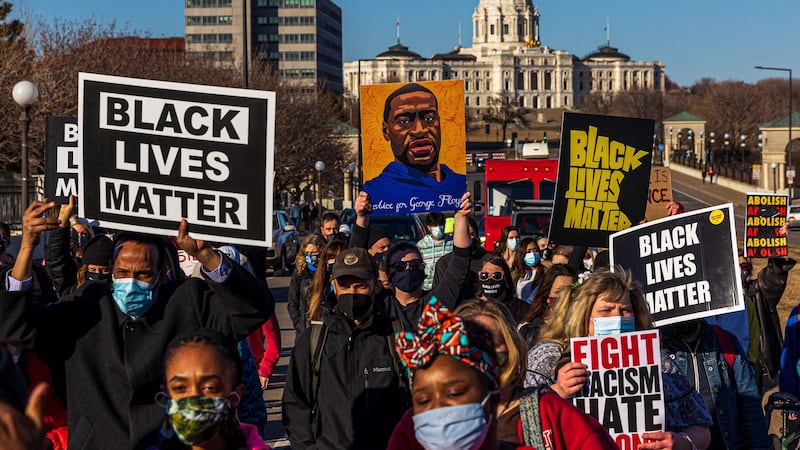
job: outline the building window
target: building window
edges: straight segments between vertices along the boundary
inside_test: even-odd
[[[470,82],[469,80],[465,80],[464,83],[464,87],[465,91],[469,91],[470,89]]]
[[[474,26],[474,34],[477,38],[479,35],[479,23],[476,19]]]
[[[550,96],[547,96],[546,99],[546,103],[545,107],[548,109],[552,108],[552,100]]]
[[[219,34],[218,37],[220,43],[229,43],[233,42],[232,36],[233,35],[229,33],[227,34]]]
[[[470,106],[470,99],[469,97],[465,97],[465,106]]]
[[[490,26],[490,34],[493,35],[495,34],[495,26],[496,25],[492,24]]]
[[[299,0],[283,0],[284,4],[283,6],[286,7],[297,7],[299,3]]]
[[[529,75],[530,87],[530,89],[534,90],[538,90],[539,89],[538,84],[538,75],[536,71],[531,71]]]
[[[548,91],[552,89],[552,76],[551,72],[545,72],[544,77],[544,90]]]
[[[199,16],[186,16],[186,25],[189,26],[196,25],[200,25],[201,21],[201,17]]]
[[[480,97],[476,97],[475,102],[476,106],[480,106]]]
[[[229,25],[233,24],[232,17],[228,15],[229,16],[219,16],[218,21],[219,24],[222,25]]]
[[[491,90],[491,80],[487,80],[486,83],[486,90],[489,91]]]
[[[503,24],[503,33],[504,35],[508,35],[509,33],[509,28],[508,24]]]

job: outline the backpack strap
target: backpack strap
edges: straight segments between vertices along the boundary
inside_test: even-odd
[[[312,321],[310,327],[311,327],[310,346],[310,354],[312,366],[312,379],[310,397],[309,399],[312,406],[312,415],[316,414],[317,404],[317,395],[319,387],[319,380],[322,355],[328,333],[328,327],[321,321]]]
[[[527,388],[521,395],[519,408],[522,427],[524,444],[539,449],[545,449],[543,438],[541,418],[539,404],[540,397],[543,393],[548,391],[546,386]]]
[[[734,365],[735,357],[735,349],[733,343],[728,334],[723,328],[717,325],[709,324],[719,344],[728,367],[729,376],[731,381],[735,383]]]

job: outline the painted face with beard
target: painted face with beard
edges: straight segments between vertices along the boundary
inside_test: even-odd
[[[422,91],[403,93],[392,99],[388,116],[382,127],[384,138],[389,141],[396,160],[406,165],[411,166],[425,173],[431,172],[437,168],[441,141],[441,132],[436,98],[431,93]]]

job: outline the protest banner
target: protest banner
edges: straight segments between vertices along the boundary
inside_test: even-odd
[[[745,236],[745,254],[751,258],[760,258],[783,257],[788,256],[788,246],[787,237],[781,232],[781,228],[786,224],[789,200],[787,195],[781,194],[748,193],[746,199]]]
[[[78,148],[79,138],[77,118],[73,117],[67,117],[47,116],[45,123],[45,181],[44,185],[46,198],[61,204],[68,203],[70,195],[75,196],[77,202],[78,190]]]
[[[466,140],[464,104],[464,85],[462,79],[432,82],[361,85],[360,92],[363,159],[364,189],[371,197],[374,212],[378,214],[411,213],[456,210],[460,207],[460,199],[466,190]]]
[[[666,414],[662,383],[659,331],[654,329],[606,336],[596,336],[572,338],[570,344],[572,361],[588,366],[589,378],[585,386],[572,400],[576,407],[596,419],[609,433],[621,450],[636,450],[644,440],[641,434],[664,431]]]
[[[611,233],[625,229],[645,219],[651,163],[651,154],[654,124],[652,120],[568,113],[563,116],[561,148],[556,192],[551,223],[550,239],[560,244],[606,247]]]
[[[273,173],[275,96],[273,92],[195,85],[81,73],[79,77],[79,170],[80,215],[98,221],[103,227],[174,236],[182,217],[188,220],[193,237],[216,242],[262,246],[271,245],[272,188],[268,174]]]
[[[647,221],[651,221],[668,216],[668,206],[672,201],[673,197],[671,179],[671,172],[668,167],[651,167],[649,187],[646,212],[645,216]]]
[[[611,235],[609,252],[611,267],[619,266],[632,272],[634,278],[641,283],[650,312],[658,326],[745,309],[738,263],[732,204],[726,204],[685,213],[650,222]]]

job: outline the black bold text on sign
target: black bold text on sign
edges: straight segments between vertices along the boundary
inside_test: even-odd
[[[633,276],[642,284],[648,306],[657,326],[744,309],[740,278],[737,271],[738,259],[733,222],[733,208],[730,203],[669,217],[635,227],[613,234],[610,240],[610,255],[611,267],[619,266],[632,272]]]
[[[73,117],[65,117],[47,116],[45,125],[46,129],[45,158],[45,196],[49,199],[63,204],[68,202],[70,195],[78,197],[78,176],[79,170],[78,157],[78,150],[79,138],[77,118]]]
[[[106,227],[160,234],[174,234],[182,217],[189,220],[193,237],[220,242],[257,245],[271,245],[272,189],[269,176],[273,171],[273,149],[275,94],[270,92],[170,83],[81,73],[79,123],[82,131],[81,138],[81,215],[98,220]]]

